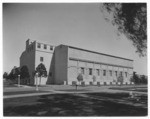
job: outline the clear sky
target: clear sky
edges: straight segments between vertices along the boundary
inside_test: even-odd
[[[106,22],[103,15],[100,10],[100,3],[56,3],[58,4],[51,3],[41,4],[43,3],[25,4],[27,3],[18,4],[12,3],[14,4],[5,4],[3,7],[3,71],[9,72],[15,66],[19,66],[19,58],[21,54],[25,49],[25,43],[28,38],[32,40],[36,40],[54,45],[64,44],[86,49],[99,52],[131,59],[135,60],[134,61],[134,71],[140,74],[147,74],[147,57],[142,58],[136,53],[131,41],[128,40],[123,36],[119,39],[116,34],[117,33],[113,28],[110,23]]]

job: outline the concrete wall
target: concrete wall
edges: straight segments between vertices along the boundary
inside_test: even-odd
[[[68,65],[68,80],[69,84],[72,84],[72,81],[77,81],[77,77],[80,72],[81,74],[81,68],[84,68],[84,72],[83,77],[86,84],[89,84],[89,82],[93,82],[93,76],[96,76],[96,81],[98,82],[102,82],[102,83],[106,82],[108,84],[111,82],[117,82],[118,77],[121,71],[123,74],[124,82],[130,82],[130,77],[132,76],[133,72],[133,61],[119,58],[108,56],[103,56],[100,54],[93,53],[76,49],[72,48],[69,48],[68,51],[68,58],[69,56]],[[93,69],[92,70],[92,75],[89,75],[89,68]],[[106,70],[106,76],[103,75],[103,70]],[[116,77],[115,71],[116,73],[116,70],[118,75]],[[126,77],[125,72],[127,72],[127,76]],[[98,70],[100,74],[98,76]],[[115,58],[115,62],[114,60]],[[118,64],[117,62],[118,60]],[[108,64],[110,65],[107,65]]]
[[[55,49],[55,82],[53,83],[58,84],[63,84],[65,80],[67,83],[67,68],[68,70],[67,66],[68,56],[67,51],[68,53],[68,48],[66,46],[60,45],[61,46],[57,46]]]
[[[41,83],[39,84],[43,85],[52,83],[54,79],[54,71],[53,67],[54,63],[52,60],[53,58],[54,48],[55,48],[53,45],[53,50],[50,50],[50,45],[45,44],[47,47],[48,48],[44,49],[44,45],[43,43],[39,43],[42,45],[40,46],[42,47],[38,48],[38,42],[36,42],[36,46],[35,59],[35,70],[37,66],[41,63],[43,63],[45,66],[47,71],[47,75],[49,76],[45,77],[42,77],[41,79]],[[43,57],[43,61],[40,61],[40,58]],[[37,81],[34,81],[34,85],[36,82]]]
[[[20,58],[20,67],[24,66],[22,65],[27,65],[28,69],[29,69],[30,79],[30,84],[34,85],[36,83],[34,75],[34,72],[37,66],[41,63],[43,63],[45,66],[47,71],[48,77],[42,77],[41,81],[41,85],[49,84],[50,83],[55,82],[53,81],[54,79],[54,64],[53,55],[55,47],[53,46],[53,50],[50,49],[50,48],[52,45],[45,44],[47,47],[47,49],[44,49],[44,44],[40,42],[41,46],[39,49],[37,46],[39,42],[33,41],[32,41],[28,39],[26,42],[26,47],[25,51],[22,54]],[[43,61],[40,61],[40,57],[43,57]],[[52,75],[49,75],[50,74]],[[39,84],[39,81],[38,82]]]
[[[35,42],[31,43],[33,44],[28,44],[28,49],[26,46],[26,49],[22,54],[20,58],[20,68],[24,65],[26,65],[28,68],[30,76],[30,78],[28,82],[29,84],[33,84],[34,82],[33,72],[35,69]]]
[[[103,63],[108,64],[118,65],[128,67],[133,67],[133,61],[128,60],[120,58],[114,57],[112,57],[108,55],[108,56],[106,55],[95,53],[84,50],[77,49],[71,48],[70,47],[68,53],[70,58],[84,59],[85,61],[85,59],[91,61],[99,62]]]

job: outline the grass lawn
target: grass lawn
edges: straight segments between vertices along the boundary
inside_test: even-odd
[[[140,98],[144,100],[142,100],[138,102],[134,100],[130,100],[127,93],[117,93],[113,94],[109,93],[85,93],[83,94],[74,93],[70,94],[55,94],[38,96],[26,97],[14,98],[8,99],[4,99],[4,116],[146,116],[148,112],[147,111],[147,102],[146,98]]]

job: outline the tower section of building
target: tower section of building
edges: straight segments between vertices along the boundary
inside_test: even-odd
[[[45,65],[47,72],[47,77],[42,77],[41,82],[40,84],[43,85],[51,83],[53,83],[54,71],[53,72],[54,68],[54,59],[53,55],[55,47],[55,46],[47,44],[42,43],[35,41],[31,41],[29,38],[26,42],[26,48],[24,52],[22,54],[20,58],[20,67],[24,66],[25,65],[27,66],[29,71],[30,77],[28,83],[32,85],[34,85],[36,83],[35,79],[34,75],[35,77],[35,71],[37,66],[41,63]]]

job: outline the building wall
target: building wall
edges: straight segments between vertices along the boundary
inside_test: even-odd
[[[42,77],[41,80],[40,84],[43,85],[52,83],[54,79],[54,71],[53,67],[54,63],[52,60],[53,58],[53,54],[55,47],[51,45],[41,43],[37,42],[36,43],[35,61],[35,70],[37,66],[41,63],[43,63],[45,66],[47,71],[47,75],[49,76],[45,77]],[[38,48],[38,44],[40,44],[40,48]],[[44,45],[46,45],[46,47],[44,50]],[[53,49],[50,49],[50,47],[53,47]],[[34,84],[37,82],[35,81],[34,81],[35,83]],[[42,58],[43,60],[40,59]]]
[[[113,57],[109,55],[105,55],[98,53],[90,52],[85,50],[81,50],[77,48],[76,49],[74,48],[69,48],[69,49],[68,53],[70,58],[82,59],[86,60],[91,61],[108,64],[112,65],[111,64],[115,65],[119,66],[117,65],[128,67],[133,67],[133,61],[131,60],[127,60],[123,58],[121,58]]]
[[[41,78],[41,82],[40,84],[43,85],[48,84],[54,82],[53,79],[54,81],[54,66],[53,53],[55,48],[56,47],[51,45],[40,43],[35,41],[27,40],[26,43],[26,48],[24,52],[22,54],[20,58],[20,67],[24,66],[22,65],[27,65],[28,69],[29,69],[30,79],[30,84],[34,85],[36,84],[36,80],[34,76],[34,72],[37,66],[41,63],[43,63],[45,65],[47,72],[48,76],[46,78],[44,77]],[[41,47],[39,48],[38,49],[38,45],[39,43]],[[45,49],[44,50],[44,46],[45,44],[47,48]],[[43,57],[43,61],[40,60],[41,57]],[[53,49],[50,49],[50,47],[53,47]],[[38,83],[39,84],[39,80]]]
[[[121,58],[109,56],[104,56],[106,55],[90,52],[79,49],[73,48],[69,48],[68,51],[68,59],[69,57],[68,64],[68,68],[69,66],[68,73],[68,80],[69,84],[72,84],[73,81],[77,81],[77,76],[81,73],[83,74],[83,78],[85,83],[88,84],[91,82],[93,82],[93,76],[96,76],[96,82],[101,82],[102,84],[105,82],[108,84],[110,84],[110,82],[114,83],[118,81],[117,80],[120,74],[121,71],[124,79],[124,83],[128,83],[130,82],[130,78],[133,73],[133,62],[134,61]],[[104,70],[106,71],[106,75],[103,74]],[[91,72],[88,70],[92,70],[92,74],[88,73]],[[117,71],[117,75],[116,77],[116,73]],[[84,74],[83,72],[84,69]]]
[[[34,76],[33,78],[33,72],[35,69],[35,42],[31,43],[33,44],[28,44],[28,48],[27,46],[26,49],[22,54],[20,58],[20,68],[25,65],[28,67],[29,73],[30,75],[30,79],[28,81],[29,84],[33,84],[33,80]]]
[[[67,57],[68,53],[67,55],[68,49],[68,48],[62,45],[58,46],[55,48],[55,54],[54,52],[55,56],[55,82],[53,83],[58,84],[63,84],[65,80],[67,83],[67,68],[68,70],[67,65],[68,55]]]
[[[130,77],[132,76],[133,72],[133,60],[126,59],[124,58],[120,58],[115,56],[107,55],[100,53],[90,51],[82,49],[76,48],[70,46],[60,45],[56,47],[51,45],[46,44],[35,41],[33,42],[29,40],[27,40],[26,45],[26,49],[22,54],[20,58],[20,67],[24,66],[22,65],[27,65],[31,77],[30,80],[30,84],[35,84],[36,82],[35,78],[33,74],[37,66],[41,63],[45,65],[48,75],[45,79],[44,76],[41,80],[41,84],[43,85],[48,84],[64,84],[64,80],[67,84],[72,84],[73,81],[77,81],[77,77],[81,72],[83,75],[83,77],[85,84],[89,84],[94,81],[93,80],[93,76],[97,77],[96,78],[96,82],[99,82],[103,84],[106,83],[108,84],[117,82],[121,72],[124,79],[124,82],[130,82]],[[46,46],[46,49],[43,47]],[[40,43],[40,47],[39,49],[39,45]],[[104,76],[104,72],[105,70],[105,74]],[[42,58],[43,60],[40,59]],[[117,72],[117,77],[116,75]]]

